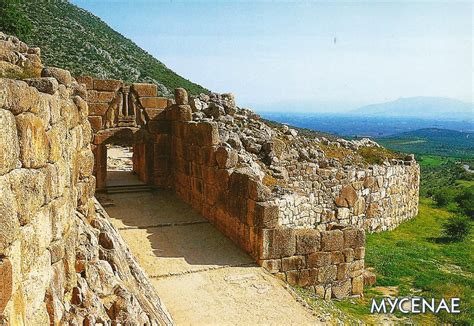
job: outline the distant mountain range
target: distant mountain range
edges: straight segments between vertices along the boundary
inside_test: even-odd
[[[474,133],[470,132],[462,132],[453,130],[433,128],[426,128],[397,134],[386,137],[378,138],[377,141],[386,147],[397,151],[420,154],[425,154],[462,157],[474,157]]]
[[[401,98],[394,101],[364,106],[351,111],[350,114],[369,117],[406,117],[415,118],[438,119],[463,120],[474,120],[474,103],[468,103],[453,99],[440,97],[412,97],[408,98]]]

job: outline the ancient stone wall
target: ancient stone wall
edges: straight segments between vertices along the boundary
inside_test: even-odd
[[[393,160],[389,165],[374,165],[367,167],[319,168],[318,164],[310,163],[298,163],[287,167],[289,178],[288,187],[299,190],[275,200],[281,211],[281,224],[291,227],[315,227],[323,231],[329,223],[338,223],[358,226],[370,232],[390,230],[394,228],[404,221],[417,215],[418,209],[419,181],[419,165],[410,157],[406,160]]]
[[[117,232],[104,217],[101,206],[94,200],[95,179],[93,175],[94,157],[91,149],[92,131],[88,118],[87,94],[85,87],[74,80],[68,71],[57,68],[44,67],[34,78],[20,80],[0,77],[0,324],[20,325],[109,324],[113,322],[125,324],[170,324],[171,320],[143,272],[133,258]],[[0,35],[1,59],[19,56],[9,44],[14,42],[19,48],[24,44]],[[29,50],[27,46],[23,52],[39,54],[39,50]],[[24,61],[18,60],[18,67],[24,71]]]
[[[169,108],[173,117],[171,139],[171,163],[174,179],[174,189],[181,198],[190,204],[220,230],[246,251],[260,264],[292,285],[309,286],[313,287],[316,293],[326,298],[341,298],[362,293],[363,285],[365,230],[348,225],[322,231],[307,228],[298,230],[281,224],[281,217],[282,212],[272,199],[271,192],[251,169],[239,166],[237,152],[233,149],[222,145],[219,136],[218,125],[214,122],[193,122],[191,116],[192,109],[188,105],[182,90],[178,90],[176,97],[176,104]]]

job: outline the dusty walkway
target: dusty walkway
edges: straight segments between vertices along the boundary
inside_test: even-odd
[[[318,319],[292,297],[281,281],[268,274],[254,263],[251,258],[188,206],[167,191],[159,191],[152,193],[133,193],[108,195],[115,205],[105,208],[135,256],[150,277],[152,282],[177,325],[215,325],[219,324],[248,325],[263,324],[280,325],[297,324],[301,325],[316,324]]]

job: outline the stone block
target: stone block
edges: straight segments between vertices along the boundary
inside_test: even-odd
[[[39,93],[37,89],[28,86],[25,82],[21,81],[3,78],[0,78],[0,108],[2,108],[11,111],[15,115],[25,112],[30,110],[36,106],[39,100]]]
[[[314,253],[320,250],[321,240],[321,235],[319,231],[315,229],[295,229],[296,235],[296,253],[303,255]]]
[[[2,254],[7,247],[10,246],[17,237],[19,233],[19,229],[20,225],[18,220],[17,211],[17,205],[15,196],[11,189],[9,180],[8,175],[0,177],[0,223],[0,254]]]
[[[364,269],[362,276],[363,274],[364,286],[371,286],[375,284],[376,282],[376,274],[371,271],[367,269],[365,271]]]
[[[109,107],[109,104],[107,103],[89,103],[88,108],[89,106],[89,114],[92,115],[104,116],[106,113]]]
[[[281,269],[282,264],[280,259],[270,259],[268,260],[263,260],[259,261],[259,265],[266,269],[267,270],[271,273],[276,273],[282,270]]]
[[[353,207],[355,203],[358,198],[358,196],[356,192],[353,187],[349,185],[350,186],[345,186],[341,191],[339,195],[342,199],[344,199],[349,207]]]
[[[73,101],[76,106],[77,107],[81,122],[85,120],[88,117],[89,113],[89,109],[88,104],[84,99],[79,96],[74,96],[73,99]]]
[[[352,277],[356,277],[363,274],[364,268],[364,260],[354,260],[350,265],[350,276]]]
[[[218,145],[220,141],[217,124],[214,122],[199,122],[196,127],[195,141],[197,145],[204,146],[211,146]]]
[[[32,169],[16,169],[9,174],[12,190],[16,199],[18,216],[21,225],[27,224],[36,214],[38,210],[45,202],[45,175],[38,170]]]
[[[330,265],[331,261],[331,253],[327,252],[315,252],[310,254],[309,254],[307,258],[307,264],[308,268],[319,267],[326,266]]]
[[[174,91],[175,103],[178,105],[184,105],[188,104],[188,96],[187,91],[183,88],[176,88]]]
[[[217,150],[215,154],[216,161],[219,168],[223,169],[234,168],[238,161],[238,155],[236,151],[232,149],[227,147],[222,146],[217,149]]]
[[[349,278],[348,280],[335,282],[331,285],[332,293],[332,297],[338,299],[342,299],[347,297],[351,295],[351,290],[352,286],[351,281]]]
[[[85,84],[85,85],[88,91],[89,90],[93,89],[93,85],[94,81],[92,77],[90,76],[78,76],[80,77],[76,77],[76,81],[81,84]]]
[[[337,276],[337,266],[333,265],[329,265],[318,268],[318,282],[321,284],[326,284],[335,281],[335,280]]]
[[[365,257],[365,247],[359,247],[354,249],[354,258],[358,260],[364,259]]]
[[[96,132],[100,131],[103,127],[103,118],[100,116],[89,116],[88,119],[90,124],[93,131]]]
[[[362,229],[351,228],[343,229],[344,237],[344,248],[354,248],[361,247],[365,246],[365,231]]]
[[[41,77],[50,77],[54,78],[61,84],[66,85],[70,85],[72,82],[72,77],[69,71],[60,68],[52,67],[44,67],[41,73]]]
[[[293,256],[296,251],[296,243],[295,234],[293,229],[281,228],[277,228],[273,229],[261,229],[259,237],[259,259],[273,259],[277,258]]]
[[[278,225],[279,212],[279,208],[275,205],[267,202],[254,202],[252,199],[248,202],[255,203],[254,208],[254,215],[248,219],[252,226],[253,225],[259,227],[272,228]],[[252,219],[253,216],[253,221]]]
[[[111,102],[117,94],[116,92],[99,91],[93,90],[89,90],[87,94],[87,99],[89,102],[100,103],[107,103],[107,104]]]
[[[48,138],[46,134],[46,129],[42,119],[30,113],[25,113],[17,116],[16,119],[16,124],[17,124],[20,149],[20,159],[23,167],[30,168],[38,168],[45,165],[49,156],[49,149]]]
[[[364,284],[364,276],[362,275],[360,276],[354,277],[352,280],[352,294],[355,295],[361,295],[363,294]]]
[[[92,175],[93,170],[94,166],[94,156],[91,150],[87,149],[83,149],[85,150],[80,151],[77,156],[77,161],[79,172],[79,176],[82,180],[82,178],[86,178]]]
[[[337,266],[337,280],[344,280],[349,278],[350,274],[350,268],[351,264],[347,263],[342,263],[338,265]]]
[[[20,150],[15,119],[12,113],[6,110],[0,109],[0,124],[3,128],[0,128],[0,176],[12,170],[17,167],[18,163]]]
[[[33,265],[31,269],[35,271],[34,273],[27,273],[22,283],[22,289],[24,302],[29,303],[25,305],[25,318],[33,325],[43,325],[43,323],[37,323],[38,321],[36,314],[41,308],[45,309],[44,300],[47,288],[51,278],[51,271],[50,267],[51,263],[49,250],[46,250],[38,256],[35,257]],[[49,319],[46,311],[46,321]]]
[[[248,182],[248,190],[249,198],[256,201],[265,201],[270,198],[271,194],[271,190],[261,182],[259,180],[249,179]]]
[[[168,99],[163,97],[140,97],[139,99],[140,103],[143,108],[149,108],[162,109],[162,110],[167,108],[168,104]]]
[[[158,93],[158,89],[156,84],[140,83],[133,83],[131,87],[134,92],[140,97],[156,97]]]
[[[340,230],[332,230],[330,231],[325,231],[320,234],[322,234],[321,243],[321,249],[324,251],[335,251],[342,250],[343,248],[344,241],[343,232]]]
[[[25,82],[30,86],[35,88],[40,92],[49,94],[53,95],[58,89],[59,83],[58,85],[58,81],[54,78],[50,77],[44,77],[42,78],[37,78],[25,79]]]
[[[122,81],[118,80],[103,80],[95,79],[93,85],[94,90],[101,91],[117,92],[122,86]]]
[[[190,106],[186,105],[173,105],[170,109],[169,111],[170,117],[172,121],[192,121],[192,112]]]
[[[293,256],[291,257],[286,257],[282,258],[282,266],[281,270],[285,272],[287,271],[294,270],[298,270],[302,269],[306,267],[305,258],[304,256]]]
[[[379,209],[379,205],[376,203],[370,203],[368,206],[366,213],[366,216],[368,219],[378,217],[380,214]]]
[[[0,290],[0,317],[9,302],[12,295],[13,285],[13,276],[12,265],[9,259],[4,257],[0,257],[0,285],[1,283]]]

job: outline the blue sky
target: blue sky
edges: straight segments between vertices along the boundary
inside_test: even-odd
[[[473,93],[473,2],[423,2],[401,1],[397,2],[287,1],[181,1],[111,0],[107,1],[71,0],[75,4],[90,11],[181,75],[214,91],[235,93],[239,105],[264,108],[284,108],[287,104],[316,111],[329,111],[350,109],[362,105],[414,96],[444,96],[471,102]]]

